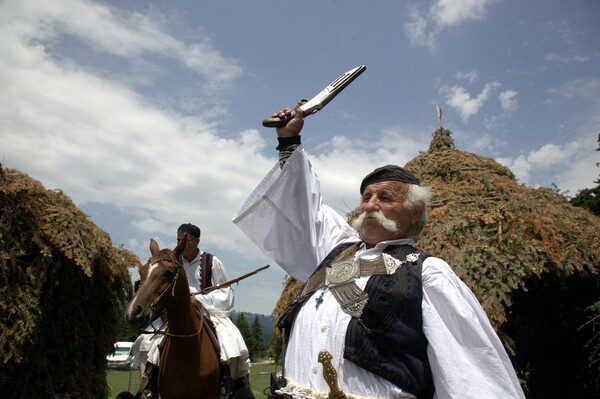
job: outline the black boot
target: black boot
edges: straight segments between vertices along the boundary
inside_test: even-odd
[[[147,362],[145,367],[143,376],[142,376],[139,389],[135,396],[136,399],[158,399],[158,388],[157,390],[158,373],[159,367],[151,363]]]
[[[233,397],[236,399],[255,399],[254,395],[251,389],[250,385],[249,374],[244,377],[234,380],[234,392]]]

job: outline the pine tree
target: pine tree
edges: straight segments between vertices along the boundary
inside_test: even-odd
[[[600,216],[600,181],[597,186],[593,188],[589,188],[580,190],[576,196],[570,199],[570,203],[575,206],[587,209],[591,211],[595,216]]]
[[[254,339],[252,331],[243,312],[238,313],[236,324],[245,342],[248,349],[250,358],[253,359],[255,355],[254,346]]]
[[[264,357],[265,347],[263,340],[263,335],[262,326],[257,315],[256,314],[252,326],[252,334],[254,341],[255,349],[254,353],[256,358],[260,357]]]
[[[252,333],[244,313],[238,313],[236,324],[242,335],[244,339],[244,340],[248,340],[252,335]]]

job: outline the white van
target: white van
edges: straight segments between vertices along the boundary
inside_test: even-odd
[[[131,365],[133,357],[132,349],[134,342],[116,342],[114,348],[114,354],[109,354],[107,357],[107,366],[110,368],[125,369],[129,369]]]

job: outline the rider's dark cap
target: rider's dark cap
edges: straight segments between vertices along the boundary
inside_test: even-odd
[[[360,194],[362,195],[367,186],[374,183],[386,181],[397,181],[411,184],[420,185],[420,180],[411,172],[397,165],[386,165],[376,169],[365,177],[362,182],[360,188]]]
[[[200,237],[201,232],[200,228],[192,224],[188,223],[187,224],[183,224],[178,228],[178,232],[186,233],[194,237],[199,239]]]

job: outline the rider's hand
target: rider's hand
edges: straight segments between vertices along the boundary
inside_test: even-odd
[[[276,128],[276,132],[278,137],[291,137],[299,135],[303,127],[304,122],[303,117],[303,113],[299,106],[303,105],[307,100],[300,100],[295,106],[294,113],[295,111],[295,116],[283,127]],[[270,115],[274,118],[280,118],[282,119],[290,116],[292,112],[289,108],[285,108],[281,110]]]

